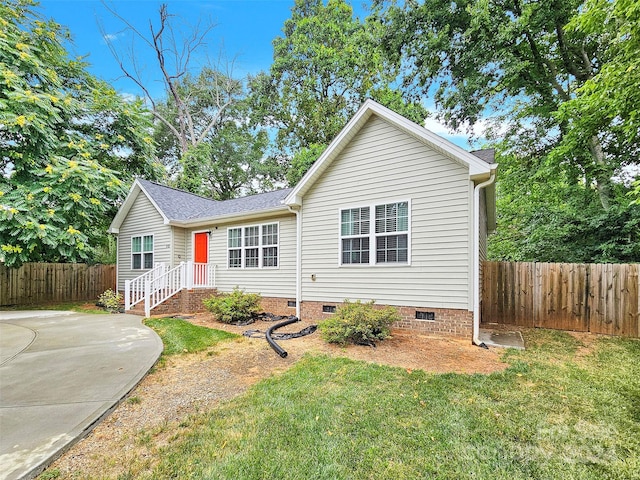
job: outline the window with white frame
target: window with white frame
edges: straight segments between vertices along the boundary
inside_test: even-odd
[[[369,250],[370,248],[370,208],[368,207],[346,209],[341,211],[341,227],[342,261],[343,264],[369,264],[370,260]]]
[[[409,201],[403,201],[364,207],[341,209],[340,214],[341,254],[341,264],[345,265],[362,264],[368,265],[377,264],[409,264]],[[375,253],[371,254],[371,248],[375,248]]]
[[[254,268],[277,267],[279,246],[278,223],[272,223],[270,224],[256,225],[241,227],[230,228],[227,230],[228,234],[228,268]]]
[[[132,269],[136,270],[145,269],[153,269],[153,235],[146,235],[144,236],[135,236],[131,238]]]
[[[228,268],[238,268],[242,267],[242,228],[228,228]]]

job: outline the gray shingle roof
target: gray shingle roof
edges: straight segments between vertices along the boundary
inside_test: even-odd
[[[168,219],[176,221],[186,221],[260,211],[282,206],[282,201],[292,189],[285,189],[224,201],[218,201],[203,197],[146,180],[138,179],[140,184]]]
[[[471,151],[470,153],[489,164],[493,164],[495,159],[495,149],[483,149],[481,150]]]

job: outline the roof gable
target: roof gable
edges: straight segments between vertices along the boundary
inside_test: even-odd
[[[286,209],[283,200],[292,189],[286,189],[222,201],[218,201],[142,179],[136,179],[130,191],[111,224],[109,233],[118,233],[119,229],[136,200],[140,194],[145,195],[162,217],[165,224],[185,226],[223,218],[227,218],[245,214],[254,214],[278,208]]]
[[[327,148],[286,198],[285,203],[289,205],[301,205],[301,199],[373,115],[377,115],[418,140],[456,162],[468,168],[470,179],[484,179],[489,177],[495,166],[492,162],[494,155],[487,153],[478,155],[468,152],[449,141],[420,126],[372,100],[367,100]]]

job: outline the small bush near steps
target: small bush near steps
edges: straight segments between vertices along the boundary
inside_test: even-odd
[[[119,312],[122,308],[122,304],[123,298],[121,294],[110,289],[109,289],[104,292],[98,297],[97,305],[106,309],[111,312]]]
[[[338,307],[334,316],[320,323],[319,328],[322,338],[329,343],[345,344],[350,343],[373,346],[375,341],[381,341],[390,337],[390,326],[395,322],[402,319],[396,309],[390,306],[380,309],[374,308],[374,301],[363,303],[359,301],[353,302],[345,300],[344,304]]]
[[[245,292],[237,287],[231,293],[221,294],[212,296],[203,300],[203,304],[207,310],[214,314],[218,320],[224,323],[241,323],[249,321],[252,317],[260,311],[260,304],[261,298],[260,294],[243,293]]]

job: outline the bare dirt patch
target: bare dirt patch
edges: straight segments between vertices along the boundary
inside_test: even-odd
[[[206,352],[170,357],[164,365],[152,371],[120,405],[88,436],[73,447],[49,468],[60,471],[60,478],[116,478],[134,464],[142,471],[154,463],[158,448],[170,441],[185,420],[192,414],[210,409],[221,402],[239,395],[258,381],[286,370],[307,353],[339,356],[412,370],[419,369],[436,373],[489,373],[503,370],[507,365],[499,360],[503,352],[499,349],[486,350],[473,346],[468,340],[448,339],[395,330],[392,338],[378,344],[376,348],[361,346],[342,347],[325,343],[317,333],[305,337],[278,342],[288,351],[288,358],[280,358],[268,345],[264,339],[255,338],[224,342]],[[250,328],[265,331],[272,324],[265,322],[259,322],[243,327],[225,325],[214,321],[209,314],[199,314],[187,319],[193,323],[241,334]],[[296,332],[312,323],[300,322],[285,327],[277,332]]]

